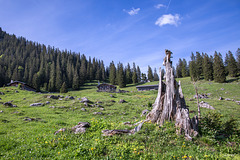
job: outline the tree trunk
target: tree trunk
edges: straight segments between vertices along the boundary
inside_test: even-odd
[[[151,121],[152,123],[156,123],[162,126],[166,120],[169,121],[177,121],[175,122],[176,130],[177,134],[184,134],[187,139],[192,140],[191,136],[196,136],[198,133],[198,117],[196,116],[191,119],[190,119],[189,115],[189,111],[187,107],[186,108],[185,100],[183,95],[181,86],[180,81],[178,84],[176,81],[174,77],[172,66],[172,62],[170,60],[171,56],[171,52],[167,50],[166,51],[166,56],[164,59],[164,63],[166,71],[165,74],[165,83],[162,81],[161,76],[159,82],[158,94],[152,109],[147,116],[147,120]],[[161,67],[159,70],[159,74],[161,75]]]

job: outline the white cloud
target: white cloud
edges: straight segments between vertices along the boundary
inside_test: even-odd
[[[154,7],[158,9],[163,8],[167,7],[166,6],[162,4],[158,4],[154,6]]]
[[[135,8],[137,9],[133,8],[131,9],[133,10],[128,11],[124,9],[123,11],[127,12],[128,14],[132,16],[138,14],[138,13],[140,10],[140,8]]]
[[[177,26],[180,22],[179,23],[180,19],[180,15],[178,14],[173,15],[171,14],[166,14],[168,15],[164,15],[160,17],[159,17],[155,23],[155,25],[157,25],[161,27],[161,26],[169,24],[169,25],[173,25]]]

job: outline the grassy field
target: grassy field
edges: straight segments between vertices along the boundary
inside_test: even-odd
[[[101,93],[97,92],[96,83],[88,83],[79,91],[71,91],[65,94],[55,93],[52,95],[72,96],[76,98],[72,100],[63,98],[62,100],[48,99],[47,96],[52,94],[48,93],[44,94],[24,91],[14,87],[10,87],[0,88],[4,95],[0,95],[0,103],[10,101],[18,107],[6,107],[0,104],[0,122],[0,158],[3,159],[240,159],[239,136],[239,131],[235,131],[227,138],[216,138],[216,128],[202,130],[203,134],[192,141],[186,141],[183,136],[176,136],[175,131],[174,124],[170,122],[159,128],[156,124],[145,123],[141,131],[133,135],[127,135],[107,137],[103,136],[101,131],[105,129],[130,129],[134,128],[123,124],[128,121],[134,123],[146,119],[140,115],[144,109],[152,110],[151,104],[154,103],[158,91],[150,91],[138,92],[135,85],[130,85],[123,89],[131,92],[125,93]],[[220,127],[228,126],[226,122],[232,118],[236,119],[236,125],[240,125],[240,105],[233,101],[218,100],[220,96],[224,98],[228,98],[240,101],[240,79],[229,79],[227,83],[220,84],[212,82],[202,81],[198,81],[196,85],[200,93],[208,94],[210,99],[203,99],[215,108],[215,112],[201,107],[202,117],[206,117],[210,115],[210,119],[215,123],[221,124]],[[180,78],[185,99],[191,113],[191,117],[197,113],[197,106],[196,101],[193,97],[195,93],[194,87],[189,78]],[[92,126],[83,134],[74,134],[69,131],[54,135],[54,132],[62,128],[70,128],[78,124],[78,122],[89,122]],[[100,100],[102,103],[103,111],[98,107],[84,106],[78,98],[87,97],[93,105]],[[30,104],[39,102],[45,104],[47,100],[51,103],[36,107],[31,107]],[[35,118],[35,121],[25,121],[26,117]],[[119,99],[124,99],[127,103],[119,103]],[[93,112],[102,112],[102,115],[94,115]],[[158,82],[152,82],[146,84],[158,84]],[[80,109],[84,107],[86,111]],[[14,92],[18,89],[19,93]],[[49,108],[53,106],[56,108]]]

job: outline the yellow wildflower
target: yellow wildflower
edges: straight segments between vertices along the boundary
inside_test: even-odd
[[[45,141],[46,144],[49,142]]]
[[[189,156],[190,160],[192,157],[193,156]]]
[[[94,150],[94,148],[91,148],[91,150]]]
[[[60,154],[60,152],[57,153]]]
[[[187,157],[186,155],[181,158],[185,159],[187,158]]]
[[[204,157],[208,157],[208,155],[204,155]]]

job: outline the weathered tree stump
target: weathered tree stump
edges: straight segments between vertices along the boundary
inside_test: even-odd
[[[181,86],[180,81],[178,84],[176,80],[175,80],[173,72],[172,63],[170,59],[172,53],[168,50],[166,50],[166,56],[164,59],[163,65],[165,66],[165,82],[163,82],[161,76],[160,76],[159,83],[158,94],[152,109],[147,116],[147,120],[151,121],[152,123],[156,123],[162,126],[166,120],[169,121],[177,121],[175,122],[176,130],[177,134],[184,134],[186,138],[192,140],[191,136],[196,136],[198,133],[198,117],[196,116],[191,119],[190,119],[189,115],[189,111],[187,107],[186,108],[185,100],[183,95]],[[161,74],[161,67],[159,70],[159,75],[162,75]]]

